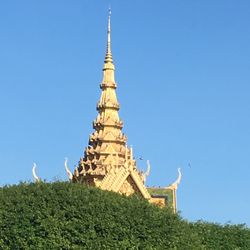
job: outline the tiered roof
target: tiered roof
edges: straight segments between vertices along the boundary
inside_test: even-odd
[[[102,90],[100,99],[97,105],[97,109],[98,113],[97,117],[93,122],[94,131],[90,136],[88,145],[84,153],[84,157],[80,159],[79,164],[75,171],[73,179],[74,181],[86,183],[86,184],[100,187],[100,188],[126,194],[129,195],[135,192],[139,193],[145,198],[149,199],[151,198],[147,190],[144,185],[145,177],[144,173],[138,171],[133,155],[132,148],[129,149],[126,144],[128,138],[122,133],[123,123],[118,114],[120,107],[116,94],[117,85],[115,81],[114,71],[115,71],[111,50],[111,40],[110,11],[109,13],[108,19],[107,40],[107,46],[103,70],[103,79],[100,85],[101,90]]]

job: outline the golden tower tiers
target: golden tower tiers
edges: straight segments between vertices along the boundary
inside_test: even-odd
[[[163,205],[166,205],[166,196],[149,195],[150,189],[147,189],[144,184],[147,173],[143,173],[137,169],[136,162],[133,156],[133,149],[127,147],[127,137],[122,133],[123,123],[119,116],[118,112],[120,107],[117,99],[116,92],[117,85],[115,81],[115,77],[114,73],[115,69],[111,51],[111,36],[110,13],[109,11],[107,34],[107,46],[103,69],[103,79],[100,85],[101,91],[101,96],[97,106],[98,116],[93,122],[94,132],[90,135],[88,145],[85,150],[83,158],[81,158],[74,172],[72,179],[73,182],[77,182],[84,183],[90,186],[95,186],[105,190],[117,192],[121,194],[129,195],[136,193],[151,202],[155,201]]]

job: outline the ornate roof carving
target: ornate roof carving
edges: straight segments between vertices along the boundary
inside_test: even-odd
[[[90,185],[94,185],[106,190],[123,193],[128,195],[134,192],[140,193],[143,198],[150,199],[151,197],[144,185],[145,179],[145,175],[137,170],[136,163],[133,157],[132,148],[128,149],[126,145],[127,137],[122,133],[123,123],[120,119],[118,111],[119,111],[120,107],[116,94],[116,89],[117,85],[115,79],[113,59],[111,51],[111,37],[110,14],[108,17],[107,46],[103,70],[103,79],[100,85],[101,89],[101,96],[97,106],[98,116],[93,122],[94,131],[89,138],[89,145],[85,150],[83,158],[79,162],[72,180],[84,182]]]

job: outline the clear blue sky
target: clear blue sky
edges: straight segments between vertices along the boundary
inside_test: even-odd
[[[184,218],[191,220],[203,219],[213,222],[250,223],[250,37],[250,1],[215,0],[205,1],[169,1],[165,0],[153,1],[108,1],[24,0],[0,1],[0,3],[0,168],[0,185],[11,184],[32,179],[31,170],[33,162],[37,163],[39,176],[50,181],[56,179],[66,180],[63,163],[67,155],[72,170],[82,155],[92,129],[92,122],[97,114],[95,108],[100,95],[99,84],[102,78],[102,69],[106,45],[107,10],[110,3],[112,7],[112,50],[115,62],[118,97],[121,105],[120,115],[124,122],[124,131],[128,136],[128,144],[133,146],[136,157],[143,157],[145,161],[137,161],[141,170],[146,168],[146,158],[151,161],[152,170],[147,185],[164,186],[170,184],[177,177],[177,167],[182,167],[183,179],[178,191],[178,207]]]

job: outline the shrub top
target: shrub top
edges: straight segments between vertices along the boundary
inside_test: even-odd
[[[136,196],[127,197],[114,193],[84,186],[82,185],[63,182],[43,183],[32,184],[22,183],[18,185],[0,188],[0,249],[250,249],[250,230],[243,225],[227,225],[223,226],[204,222],[189,223],[166,208],[161,209]]]

